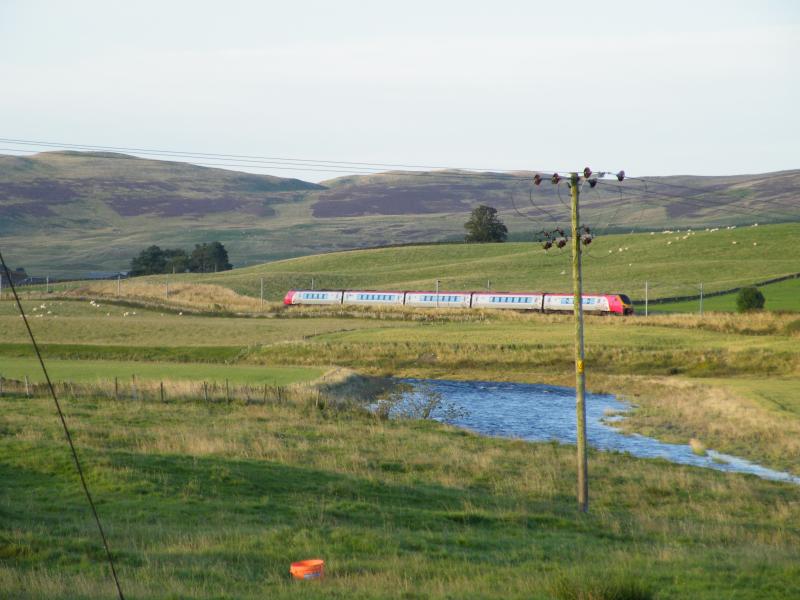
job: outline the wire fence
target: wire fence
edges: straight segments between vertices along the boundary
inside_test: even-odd
[[[165,402],[179,400],[203,401],[209,403],[281,404],[301,398],[321,405],[326,397],[319,389],[309,389],[269,384],[248,384],[234,383],[229,380],[217,381],[200,381],[144,380],[133,376],[109,378],[89,383],[63,381],[53,382],[55,390],[61,398],[72,399],[89,397],[120,401],[155,402]],[[31,398],[42,397],[50,393],[46,382],[32,382],[27,376],[17,379],[0,376],[0,397],[7,396]]]
[[[207,312],[256,313],[274,311],[289,290],[364,290],[466,292],[504,291],[538,293],[562,293],[570,291],[567,280],[554,279],[554,283],[546,287],[535,285],[521,286],[516,278],[510,284],[506,274],[498,272],[495,277],[460,275],[434,277],[422,281],[415,279],[404,284],[396,281],[384,284],[378,281],[364,286],[367,276],[351,273],[303,273],[287,272],[261,277],[231,277],[222,287],[205,280],[195,281],[173,276],[154,276],[143,278],[95,280],[73,279],[17,286],[23,296],[32,299],[44,299],[51,293],[68,297],[105,299],[129,306],[146,305]],[[696,301],[734,293],[747,286],[762,286],[800,278],[800,271],[745,283],[738,279],[699,280],[694,282],[657,279],[627,280],[624,284],[600,286],[584,283],[585,294],[625,294],[639,307],[681,302]],[[0,286],[0,300],[9,300],[8,286]]]

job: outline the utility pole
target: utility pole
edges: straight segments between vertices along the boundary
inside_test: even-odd
[[[582,292],[581,245],[579,207],[579,197],[580,193],[578,173],[570,173],[571,201],[572,268],[575,326],[575,356],[576,390],[577,446],[577,468],[578,502],[581,512],[588,512],[588,470],[586,428],[585,386],[585,361],[583,323]]]
[[[573,292],[573,310],[575,318],[575,339],[576,411],[577,473],[577,496],[580,512],[588,512],[588,473],[585,392],[585,355],[583,325],[581,254],[581,246],[590,244],[594,240],[589,227],[580,223],[579,200],[581,186],[587,182],[593,189],[607,173],[602,171],[595,176],[587,166],[581,173],[573,172],[569,174],[569,185],[571,193],[571,228]],[[545,251],[553,247],[564,248],[567,243],[565,232],[558,226],[552,231],[544,232],[543,247]],[[564,178],[555,172],[550,179],[552,185],[558,185]],[[540,173],[533,176],[533,183],[538,186],[544,179]],[[621,170],[615,176],[620,183],[625,179],[625,172]]]
[[[436,279],[435,285],[436,289],[436,306],[438,309],[439,305],[439,290],[440,280]]]

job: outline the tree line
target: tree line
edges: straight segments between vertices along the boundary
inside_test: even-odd
[[[149,246],[131,260],[130,276],[172,273],[197,272],[203,273],[229,270],[233,267],[228,258],[228,254],[223,244],[217,241],[209,243],[196,244],[194,249],[189,253],[182,248],[163,249],[156,245]]]

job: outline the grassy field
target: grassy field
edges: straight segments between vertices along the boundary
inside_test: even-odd
[[[283,385],[316,379],[323,373],[324,369],[309,367],[277,367],[192,363],[156,362],[110,360],[73,360],[49,359],[46,364],[52,381],[93,382],[108,382],[116,378],[128,380],[134,377],[140,380],[158,381],[162,380],[175,381],[203,381],[219,383],[227,380],[244,384],[256,384]],[[44,382],[44,377],[36,357],[18,358],[5,356],[2,360],[0,375],[5,378],[22,380],[26,375],[31,382]]]
[[[800,278],[758,287],[765,297],[765,310],[800,312]],[[703,310],[710,312],[736,312],[736,293],[732,293],[703,299]],[[700,312],[699,299],[694,301],[658,304],[650,306],[653,313],[664,312],[678,312],[683,313]]]
[[[127,403],[81,399],[66,406],[128,598],[659,598],[787,598],[800,594],[800,506],[793,486],[607,453],[591,453],[592,509],[586,517],[576,513],[574,499],[574,449],[564,446],[485,438],[428,422],[384,421],[353,411],[312,408],[302,402],[262,406],[208,405],[191,403]],[[107,598],[115,593],[50,402],[3,397],[0,454],[2,529],[0,536],[0,589],[13,598]],[[315,556],[325,558],[328,571],[323,583],[293,583],[286,577],[290,561]]]
[[[573,384],[572,321],[568,316],[486,312],[383,310],[321,307],[284,311],[269,305],[260,317],[180,315],[177,308],[121,306],[107,300],[49,299],[24,302],[54,377],[86,384],[61,396],[118,562],[128,598],[374,598],[545,598],[562,600],[582,598],[785,598],[800,594],[800,509],[795,486],[615,454],[591,453],[591,514],[579,516],[574,503],[574,448],[481,437],[430,422],[383,421],[354,406],[373,392],[297,386],[286,397],[253,404],[200,401],[199,392],[178,380],[226,379],[237,385],[306,382],[335,366],[367,374]],[[586,319],[588,385],[591,391],[621,394],[638,407],[622,427],[681,444],[697,438],[706,446],[800,475],[800,362],[797,315],[764,313]],[[51,403],[39,396],[26,399],[19,385],[0,396],[0,590],[15,598],[101,598],[114,593]],[[11,302],[0,302],[0,376],[37,375],[23,326]],[[135,374],[140,382],[167,380],[167,402],[158,402],[154,389],[136,402],[111,400],[106,381]],[[294,584],[285,576],[290,561],[319,555],[327,560],[329,577],[319,585]],[[195,299],[198,310],[208,311],[205,300]]]
[[[442,290],[484,290],[488,284],[492,290],[568,292],[571,285],[569,252],[557,250],[546,252],[536,243],[510,243],[502,244],[455,244],[352,251],[290,259],[216,274],[189,274],[147,277],[121,282],[121,296],[165,302],[168,280],[172,299],[205,310],[262,311],[258,298],[263,277],[266,300],[278,303],[289,289],[309,289],[313,284],[316,289],[433,289],[438,278]],[[698,294],[701,281],[707,294],[798,272],[800,249],[793,242],[799,225],[789,224],[706,231],[601,236],[587,248],[584,263],[584,289],[588,292],[622,292],[639,301],[643,299],[646,281],[651,299]],[[93,293],[116,296],[117,282],[104,282],[88,284],[72,283],[57,285],[53,289],[86,295]],[[784,310],[800,310],[798,296],[779,288],[780,301],[772,307]]]

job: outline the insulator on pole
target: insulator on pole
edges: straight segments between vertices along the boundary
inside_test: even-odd
[[[593,238],[593,236],[592,235],[587,233],[581,236],[581,240],[584,245],[588,245],[592,242]]]
[[[538,186],[542,182],[542,178],[540,174],[536,173],[533,178],[534,184]]]
[[[558,184],[562,178],[561,177],[558,173],[554,173],[551,178],[551,182],[554,184]]]
[[[583,174],[584,178],[588,179],[590,178],[592,174],[592,170],[588,167],[585,167],[583,171]]]
[[[565,237],[561,237],[557,239],[556,239],[555,243],[559,248],[563,248],[567,244],[567,240]]]
[[[543,249],[545,250],[549,250],[553,245],[552,240],[551,242],[548,238],[543,244]]]
[[[590,185],[590,188],[593,188],[597,186],[598,180],[597,178],[592,178],[587,180]]]
[[[624,180],[625,176],[625,172],[624,170],[620,170],[616,175],[617,178],[620,182]]]

